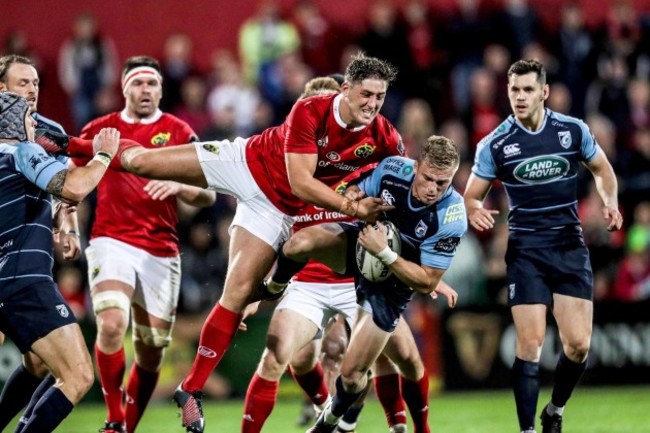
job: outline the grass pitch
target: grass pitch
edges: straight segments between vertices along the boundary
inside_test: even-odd
[[[564,431],[570,433],[650,433],[650,386],[634,387],[582,387],[577,389],[565,412]],[[505,391],[445,393],[432,397],[430,401],[430,425],[433,433],[518,433],[514,404],[511,391]],[[242,414],[243,400],[226,401],[205,401],[206,433],[238,433]],[[149,408],[137,430],[138,433],[183,433],[177,413],[178,409],[171,403],[155,403]],[[103,424],[105,413],[103,406],[81,403],[56,431],[63,433],[85,433],[96,432]],[[270,433],[304,433],[307,428],[297,427],[296,422],[300,409],[299,398],[281,397],[263,431]],[[384,433],[388,431],[381,407],[375,399],[371,398],[364,409],[357,431],[361,433]],[[545,389],[540,395],[538,412],[549,399],[550,390]],[[12,426],[5,431],[14,431]],[[408,431],[413,432],[411,424]]]

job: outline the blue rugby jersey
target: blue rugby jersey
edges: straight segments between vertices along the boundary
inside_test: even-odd
[[[369,196],[380,197],[387,203],[396,208],[386,213],[387,219],[395,224],[403,238],[420,250],[420,258],[410,258],[423,265],[446,270],[450,265],[461,238],[467,230],[466,214],[462,196],[450,186],[439,201],[429,206],[418,206],[412,198],[411,189],[414,177],[414,160],[402,157],[388,157],[381,161],[375,170],[358,184],[359,188]]]
[[[538,245],[557,245],[570,242],[582,241],[580,223],[577,211],[577,183],[580,163],[591,161],[599,153],[599,146],[585,123],[578,119],[546,109],[544,122],[538,131],[530,131],[511,115],[479,143],[472,171],[476,176],[488,180],[500,179],[505,188],[509,199],[509,211],[508,220],[511,239],[516,239]]]
[[[54,175],[62,170],[67,169],[65,165],[45,153],[41,147],[35,143],[25,142],[23,143],[0,143],[0,301],[23,287],[44,280],[52,281],[52,267],[53,263],[52,246],[52,213],[49,194],[45,190]]]

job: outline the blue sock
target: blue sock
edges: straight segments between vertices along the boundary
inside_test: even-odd
[[[513,378],[513,387],[518,418],[521,431],[525,431],[530,429],[534,430],[535,422],[535,416],[540,386],[539,377],[539,364],[536,362],[530,362],[515,358],[512,370]]]
[[[577,363],[572,361],[562,352],[558,361],[555,372],[555,383],[553,388],[551,401],[554,406],[561,407],[565,406],[573,391],[583,374],[586,368],[587,362]]]
[[[35,390],[41,382],[42,379],[32,375],[22,364],[13,371],[5,383],[0,396],[0,433],[9,423],[29,402]]]
[[[336,393],[333,398],[331,408],[331,412],[335,417],[339,418],[343,416],[346,412],[365,390],[354,393],[347,392],[344,388],[340,375],[336,381],[335,388],[336,386]]]
[[[50,387],[37,402],[34,409],[24,428],[22,429],[22,433],[52,433],[58,425],[64,420],[73,409],[73,405],[62,392],[58,387]]]
[[[39,385],[33,393],[31,399],[19,421],[16,428],[15,433],[20,433],[22,432],[36,405],[39,401],[45,392],[46,392],[53,386],[55,382],[55,378],[49,373],[40,383]]]
[[[282,251],[282,246],[280,246],[278,255],[276,267],[272,275],[271,280],[279,284],[285,284],[289,282],[291,278],[306,266],[307,261],[303,262],[294,261],[286,256]]]
[[[349,424],[356,424],[358,420],[360,414],[363,408],[363,405],[359,406],[352,406],[348,408],[344,415],[343,414],[342,420]]]

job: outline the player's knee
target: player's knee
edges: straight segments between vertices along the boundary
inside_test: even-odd
[[[171,329],[155,328],[139,324],[135,324],[132,331],[134,342],[140,343],[153,348],[165,348],[169,346],[172,340],[171,333]]]
[[[288,356],[281,357],[274,351],[267,350],[264,354],[261,361],[261,371],[263,376],[268,378],[270,377],[275,378],[279,378],[283,373],[285,371],[288,364],[289,363]]]
[[[298,231],[292,235],[290,239],[286,242],[283,248],[283,253],[289,258],[294,259],[298,259],[302,258],[307,254],[313,250],[315,246],[314,240],[308,235]]]
[[[107,290],[107,291],[95,293],[92,298],[93,304],[93,310],[98,319],[99,331],[110,337],[113,334],[118,334],[120,338],[126,330],[128,323],[127,322],[131,308],[131,299],[123,292],[116,290]]]
[[[340,363],[345,353],[346,347],[346,338],[342,336],[339,336],[334,338],[327,338],[323,341],[322,350],[323,355],[324,353],[323,363]]]
[[[571,343],[565,346],[564,350],[567,357],[574,362],[582,363],[586,360],[589,352],[590,346],[589,341],[580,341],[582,342]]]

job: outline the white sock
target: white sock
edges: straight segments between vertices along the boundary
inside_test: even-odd
[[[552,402],[549,402],[546,409],[547,413],[547,414],[552,415],[550,416],[557,415],[562,416],[563,414],[564,406],[560,407],[555,406]]]

